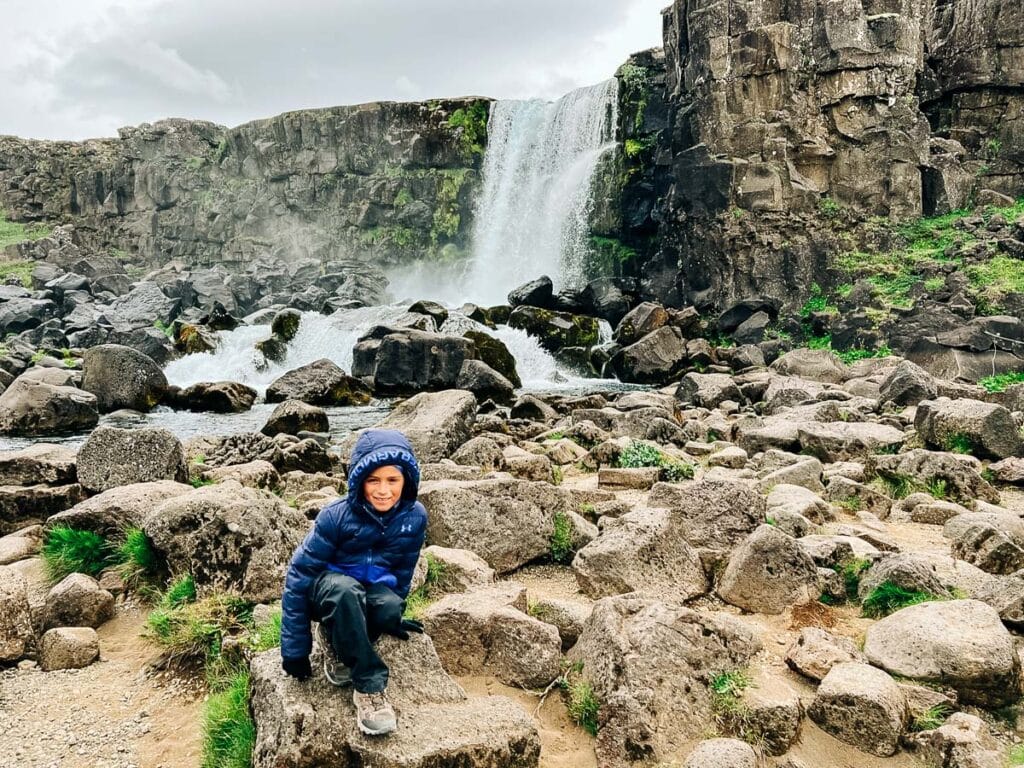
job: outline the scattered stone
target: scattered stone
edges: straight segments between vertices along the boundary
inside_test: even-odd
[[[848,662],[833,666],[821,683],[808,711],[810,718],[824,730],[839,739],[871,754],[886,757],[895,754],[908,719],[908,710],[905,693],[888,674],[867,664]]]
[[[452,455],[452,460],[461,465],[480,467],[485,472],[498,471],[504,469],[504,456],[500,447],[490,438],[483,436],[479,436],[471,439],[458,448]]]
[[[733,552],[717,587],[717,592],[726,602],[752,612],[778,614],[793,604],[817,599],[819,595],[816,564],[795,539],[770,525],[761,525]]]
[[[919,434],[928,444],[943,450],[968,451],[977,457],[1000,459],[1019,455],[1024,449],[1024,443],[1018,431],[1018,426],[1010,412],[1004,406],[963,398],[954,400],[941,398],[921,402],[917,407],[914,424]]]
[[[541,621],[556,627],[561,639],[561,646],[563,653],[573,646],[578,639],[585,623],[591,612],[591,606],[571,600],[546,597],[528,601],[528,613]]]
[[[944,535],[952,540],[951,549],[953,556],[994,574],[1008,574],[1024,567],[1024,520],[1011,513],[974,512],[956,516],[947,521],[944,527]]]
[[[0,395],[0,434],[32,436],[42,436],[87,430],[97,424],[99,416],[96,397],[90,393],[70,386],[57,386],[28,378],[23,375],[14,380]]]
[[[659,479],[661,472],[660,467],[618,468],[612,467],[601,467],[598,472],[598,487],[602,489],[615,490],[649,490]]]
[[[140,526],[146,514],[164,500],[187,493],[194,489],[189,485],[171,480],[163,480],[147,483],[131,484],[112,488],[78,503],[69,509],[49,517],[46,524],[47,528],[62,525],[82,530],[89,530],[114,539],[126,529]]]
[[[117,344],[103,344],[86,349],[83,359],[82,389],[95,395],[100,413],[108,413],[122,408],[145,412],[159,403],[167,389],[168,383],[162,370],[152,358],[133,348]]]
[[[261,429],[261,433],[272,437],[278,434],[298,435],[302,431],[325,433],[329,431],[329,421],[326,413],[323,409],[300,400],[286,400],[277,406]]]
[[[838,636],[816,627],[806,627],[800,630],[800,635],[786,653],[785,661],[791,669],[813,680],[822,680],[835,665],[850,662],[866,662],[865,657],[848,638]]]
[[[683,378],[675,393],[675,397],[681,403],[711,409],[719,407],[725,401],[740,401],[744,399],[732,376],[725,374],[710,374],[688,373]]]
[[[463,390],[448,390],[435,393],[421,393],[399,404],[376,428],[400,430],[410,440],[421,463],[434,462],[450,456],[456,448],[469,439],[478,403],[472,394]],[[354,446],[355,436],[344,444]]]
[[[758,764],[757,753],[745,742],[737,739],[727,738],[715,738],[701,742],[688,756],[682,768],[755,768]]]
[[[648,497],[650,507],[662,507],[672,511],[673,524],[683,538],[695,547],[729,548],[741,541],[765,519],[766,507],[764,498],[746,483],[729,481],[703,481],[683,484],[659,483],[653,487]]]
[[[37,443],[23,449],[0,451],[0,486],[45,484],[56,485],[74,483],[76,479],[76,452],[63,446],[44,443]]]
[[[280,476],[272,464],[261,459],[248,463],[216,468],[202,472],[200,476],[203,480],[216,483],[226,480],[233,480],[244,486],[252,488],[260,488],[272,491],[280,487]]]
[[[100,587],[96,579],[82,573],[72,573],[51,588],[46,598],[44,628],[63,627],[89,627],[96,628],[113,617],[115,608],[113,595]]]
[[[202,382],[191,385],[177,392],[172,386],[164,400],[174,408],[202,412],[229,413],[241,413],[251,409],[257,397],[257,391],[251,387],[237,382],[227,381]]]
[[[878,453],[893,452],[903,444],[906,435],[901,431],[887,425],[863,422],[836,422],[832,423],[804,422],[797,429],[798,439],[803,450],[815,456],[823,462],[834,462],[855,459]]]
[[[907,737],[908,745],[925,764],[939,766],[943,768],[1003,768],[1006,764],[1004,750],[990,732],[987,724],[977,716],[962,712],[954,712],[942,725],[935,729],[911,734]]]
[[[784,376],[803,378],[811,381],[825,383],[841,383],[847,375],[847,368],[836,355],[829,350],[817,350],[802,348],[787,352],[774,361],[769,368],[774,371]]]
[[[100,652],[99,640],[95,629],[88,627],[61,627],[50,629],[44,633],[40,641],[40,665],[44,671],[49,671],[84,668],[98,659]]]

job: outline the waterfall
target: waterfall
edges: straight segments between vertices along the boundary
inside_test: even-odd
[[[476,205],[472,247],[472,263],[461,292],[465,299],[486,305],[505,302],[508,290],[546,273],[554,281],[556,290],[582,285],[588,242],[592,176],[600,155],[613,145],[617,100],[617,82],[614,78],[597,85],[572,91],[557,101],[497,101],[492,107],[488,125],[488,142],[483,164],[483,188]]]

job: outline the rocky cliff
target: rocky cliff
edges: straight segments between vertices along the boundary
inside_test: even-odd
[[[328,260],[353,257],[371,259],[385,265],[415,258],[455,259],[463,254],[471,224],[471,206],[486,138],[487,101],[480,98],[416,103],[383,103],[294,112],[228,129],[201,121],[171,120],[121,130],[118,138],[77,143],[32,141],[0,136],[0,205],[12,220],[73,223],[84,246],[114,250],[120,258],[152,265],[179,258],[187,264],[244,264],[259,256]]]

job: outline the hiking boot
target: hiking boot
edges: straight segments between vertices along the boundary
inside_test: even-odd
[[[351,673],[349,668],[336,659],[326,626],[317,622],[317,637],[323,651],[324,673],[327,680],[334,685],[340,687],[345,687],[351,684]]]
[[[368,735],[383,735],[391,732],[395,729],[397,724],[395,711],[389,702],[384,691],[373,693],[362,693],[353,691],[353,702],[356,707],[356,717],[358,726],[361,732]]]

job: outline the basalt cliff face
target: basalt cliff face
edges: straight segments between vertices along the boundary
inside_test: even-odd
[[[385,265],[416,257],[455,258],[464,250],[471,224],[471,206],[486,138],[487,99],[460,99],[418,103],[381,103],[288,113],[229,129],[206,122],[173,119],[121,130],[118,138],[80,142],[52,142],[0,137],[0,205],[12,220],[73,224],[82,246],[112,250],[123,259],[149,265],[178,259],[188,265],[221,263],[231,268],[268,255],[292,261],[363,257]]]
[[[1024,6],[1012,0],[676,0],[664,13],[664,55],[637,56],[619,72],[624,103],[620,113],[624,161],[640,159],[642,169],[625,178],[620,203],[625,241],[641,252],[640,269],[650,294],[720,312],[743,306],[734,319],[761,307],[773,314],[803,302],[812,283],[836,283],[836,255],[879,246],[878,220],[904,220],[943,213],[984,202],[1005,203],[1024,194]],[[639,97],[626,81],[642,82]],[[638,211],[648,227],[636,229]]]

